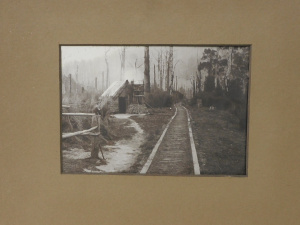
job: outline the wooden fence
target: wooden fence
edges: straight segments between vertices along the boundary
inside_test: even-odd
[[[91,158],[98,158],[98,154],[100,149],[103,159],[105,159],[104,156],[104,155],[100,145],[99,145],[97,149],[95,137],[96,139],[96,137],[104,139],[106,141],[102,136],[101,138],[100,126],[101,116],[93,113],[62,113],[62,116],[68,116],[66,117],[75,116],[90,116],[96,118],[97,122],[97,126],[94,126],[89,129],[85,130],[67,133],[62,133],[62,139],[64,139],[76,136],[90,136],[94,137],[93,140],[93,146],[91,154]],[[70,108],[70,106],[64,105],[61,107],[66,108]]]

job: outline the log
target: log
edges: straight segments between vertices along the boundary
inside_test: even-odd
[[[89,132],[81,134],[79,135],[83,136],[99,136],[100,135],[99,131],[98,133],[94,133]]]
[[[63,133],[62,136],[63,140],[65,138],[73,137],[74,136],[83,134],[94,130],[98,128],[98,126],[94,126],[96,127],[93,127],[87,130],[79,131],[71,133]]]

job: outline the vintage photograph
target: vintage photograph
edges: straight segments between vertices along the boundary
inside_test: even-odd
[[[198,176],[205,175],[216,176],[220,175],[247,176],[248,91],[249,87],[251,46],[247,45],[234,46],[148,45],[60,45],[60,87],[61,109],[61,173],[66,174],[124,174]]]

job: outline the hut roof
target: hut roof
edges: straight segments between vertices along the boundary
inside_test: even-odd
[[[107,97],[116,97],[121,90],[124,90],[122,89],[126,86],[126,82],[128,81],[114,81],[116,82],[112,83],[110,87],[102,94],[100,98]]]
[[[110,100],[108,99],[113,99],[117,97],[124,89],[125,87],[128,82],[127,80],[125,81],[116,81],[113,83],[111,85],[99,98],[98,108],[103,108],[107,103]]]

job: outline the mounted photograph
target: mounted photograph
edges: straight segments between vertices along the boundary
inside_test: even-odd
[[[202,176],[247,176],[248,108],[251,45],[217,45],[213,46],[179,45],[60,45],[60,98],[61,174],[113,174]]]

